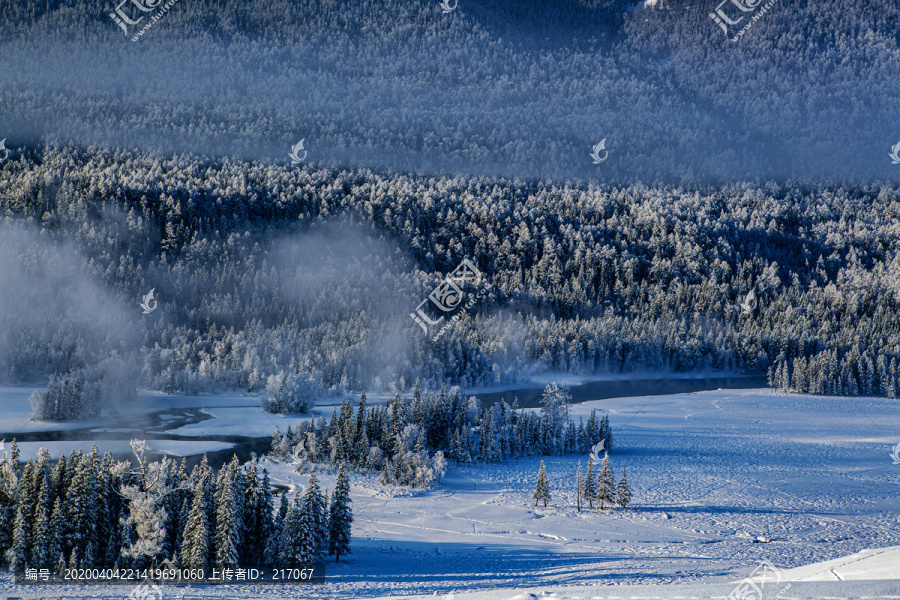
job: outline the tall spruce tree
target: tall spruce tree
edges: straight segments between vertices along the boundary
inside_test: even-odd
[[[583,490],[583,483],[584,483],[582,474],[580,460],[577,467],[576,480],[576,504],[577,512],[581,513],[581,506]]]
[[[65,514],[62,505],[61,497],[57,497],[54,502],[51,514],[49,526],[47,534],[49,544],[47,553],[50,560],[55,562],[68,549],[65,545]]]
[[[183,535],[182,548],[182,559],[184,566],[190,569],[209,569],[210,537],[207,517],[204,505],[204,496],[202,482],[196,481],[191,508]]]
[[[16,573],[24,572],[27,562],[29,554],[29,530],[24,507],[20,504],[16,512],[12,538],[12,545],[8,553],[8,559],[10,566],[10,570]]]
[[[543,502],[544,508],[551,499],[549,484],[546,473],[544,461],[542,459],[541,463],[536,488],[532,497],[535,499],[535,507],[539,501]]]
[[[236,568],[238,563],[238,550],[241,546],[240,525],[237,521],[237,505],[232,487],[232,479],[227,469],[223,467],[220,471],[219,482],[217,486],[216,505],[217,505],[215,539],[216,565],[223,569],[228,568]]]
[[[589,503],[590,508],[593,508],[593,502],[597,497],[597,488],[594,469],[593,457],[590,457],[588,462],[587,471],[583,486],[584,499]]]
[[[615,481],[608,457],[608,453],[604,453],[604,458],[601,463],[601,470],[597,479],[597,487],[596,498],[600,503],[601,511],[604,507],[604,503],[611,504],[615,502]]]
[[[328,531],[329,554],[334,555],[337,562],[342,554],[350,553],[351,528],[353,519],[350,503],[350,486],[346,466],[342,464],[338,476],[334,493],[329,510]]]
[[[625,508],[630,502],[632,498],[632,493],[628,483],[625,471],[623,469],[623,475],[619,482],[617,490],[617,503],[621,508]]]
[[[44,483],[40,487],[31,536],[32,542],[30,566],[37,568],[47,568],[51,566],[55,559],[54,555],[50,553],[50,546],[52,532],[50,531],[49,485],[49,477],[44,474]]]
[[[314,471],[310,475],[306,491],[303,498],[299,523],[300,549],[300,562],[305,565],[313,564],[326,548],[327,532],[327,514],[324,500]]]

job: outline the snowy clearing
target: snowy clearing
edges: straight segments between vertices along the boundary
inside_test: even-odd
[[[613,399],[573,405],[575,415],[587,415],[593,407],[608,410],[614,434],[612,465],[618,477],[626,467],[635,496],[632,508],[576,513],[573,478],[579,459],[584,467],[587,457],[567,456],[545,458],[553,498],[548,508],[534,508],[531,498],[540,457],[500,464],[450,469],[443,484],[425,492],[382,487],[373,475],[353,475],[353,555],[320,567],[327,580],[325,585],[292,589],[248,586],[221,591],[193,586],[187,596],[280,597],[310,597],[463,594],[474,600],[508,600],[518,594],[562,600],[597,600],[601,598],[723,598],[764,559],[782,571],[782,584],[771,597],[793,582],[782,598],[851,597],[900,597],[899,468],[888,455],[900,437],[900,400],[779,395],[765,390],[730,390],[666,396]],[[291,465],[268,463],[273,482],[301,491],[307,477],[294,473]],[[221,407],[210,411],[229,428],[239,416]],[[333,489],[334,474],[323,473],[320,485]],[[6,582],[3,591],[29,597]],[[101,596],[85,587],[77,594]],[[771,542],[753,543],[758,536]]]

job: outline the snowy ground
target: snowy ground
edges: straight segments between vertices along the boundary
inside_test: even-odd
[[[530,594],[555,600],[587,600],[605,598],[723,598],[763,560],[768,560],[781,570],[782,583],[765,587],[766,597],[799,598],[842,597],[900,598],[900,548],[900,527],[900,465],[891,464],[890,451],[900,439],[900,401],[777,395],[765,390],[733,390],[664,396],[607,400],[574,406],[575,413],[586,415],[594,405],[609,411],[615,437],[612,464],[618,477],[626,467],[636,497],[629,510],[575,511],[573,481],[578,457],[546,458],[553,498],[549,508],[534,508],[530,497],[540,459],[450,470],[443,484],[430,491],[412,492],[379,486],[373,477],[356,475],[352,489],[355,515],[353,554],[341,563],[321,566],[328,582],[323,586],[288,588],[179,589],[188,596],[273,597],[319,597],[454,594],[477,600],[528,600]],[[300,489],[307,477],[293,473],[289,465],[270,465],[273,481]],[[38,598],[22,587],[13,590],[7,579],[0,592]],[[80,589],[79,594],[100,597],[111,590]],[[333,488],[333,478],[325,473],[322,485]],[[70,594],[74,589],[53,588],[54,594]],[[753,543],[758,535],[771,543]]]

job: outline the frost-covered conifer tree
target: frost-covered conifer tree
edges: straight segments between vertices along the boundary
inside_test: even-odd
[[[539,501],[543,502],[544,508],[551,499],[549,484],[546,473],[544,461],[542,459],[541,463],[536,488],[532,498],[535,498],[535,507]]]
[[[617,503],[621,508],[625,508],[630,502],[632,497],[632,493],[626,477],[626,473],[623,470],[623,475],[619,482],[617,490]]]
[[[597,485],[596,498],[600,503],[601,511],[604,507],[605,502],[611,504],[615,502],[615,479],[609,461],[608,454],[605,454],[601,465],[601,469],[597,479]]]
[[[337,480],[329,511],[328,531],[329,554],[334,555],[337,562],[342,554],[350,554],[350,545],[351,529],[353,518],[350,506],[350,485],[345,465],[342,464]]]
[[[286,494],[280,494],[279,508],[272,522],[271,534],[266,540],[264,555],[266,564],[280,567],[284,564],[281,559],[282,557],[282,540],[285,534],[284,530],[286,521],[289,511]]]
[[[25,515],[24,507],[20,504],[17,510],[13,528],[12,545],[8,552],[7,560],[9,561],[11,571],[18,573],[24,572],[28,558],[29,552],[29,545],[28,524]]]
[[[580,460],[577,467],[576,480],[576,502],[577,512],[581,512],[581,505],[583,489],[583,478],[582,474]]]
[[[593,502],[597,497],[597,488],[594,470],[593,457],[590,456],[587,467],[587,471],[583,485],[583,490],[584,498],[589,504],[590,508],[593,508]]]
[[[202,482],[198,481],[195,486],[191,508],[183,535],[182,550],[182,562],[185,567],[191,569],[209,569],[208,561],[210,546],[210,538],[207,518],[204,507]]]
[[[61,557],[64,549],[63,544],[65,532],[65,521],[64,512],[62,506],[61,498],[57,497],[54,502],[47,534],[49,541],[47,554],[49,560],[54,561]],[[117,555],[120,548],[116,548]]]
[[[327,516],[325,502],[318,484],[315,471],[310,476],[306,491],[301,506],[299,524],[300,552],[298,558],[300,563],[306,565],[313,564],[326,548],[327,532]]]
[[[216,494],[216,503],[217,507],[215,527],[215,541],[216,565],[222,568],[235,568],[238,563],[238,550],[241,546],[241,524],[237,520],[237,509],[232,481],[227,470],[223,468],[220,473]]]
[[[31,537],[32,541],[31,556],[30,566],[37,568],[49,568],[56,557],[50,553],[51,539],[49,507],[49,494],[48,490],[49,484],[49,478],[45,475],[43,484],[41,485],[34,517]]]

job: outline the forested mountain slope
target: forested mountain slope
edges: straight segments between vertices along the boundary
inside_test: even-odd
[[[219,386],[259,387],[273,372],[300,373],[332,389],[408,388],[413,382],[475,384],[513,381],[534,370],[595,373],[636,370],[767,369],[784,359],[810,356],[813,364],[797,387],[819,392],[895,394],[898,339],[898,200],[896,188],[808,189],[779,186],[733,186],[703,191],[602,186],[582,187],[492,179],[445,178],[157,157],[99,149],[46,148],[39,163],[24,159],[5,166],[0,192],[5,219],[2,239],[2,353],[0,359],[4,380],[32,379],[83,367],[112,352],[137,357],[144,385],[193,391]],[[481,299],[434,342],[408,315],[466,257],[484,274],[476,289]],[[135,303],[155,287],[161,308],[141,316]],[[759,301],[750,312],[740,308],[751,288]]]
[[[288,147],[305,138],[310,162],[341,168],[385,168],[433,173],[678,184],[725,183],[736,180],[792,179],[807,182],[897,180],[887,155],[899,134],[886,128],[900,110],[900,6],[889,0],[855,2],[779,0],[735,42],[709,18],[717,3],[660,0],[651,6],[617,0],[460,0],[457,10],[443,15],[438,1],[372,0],[204,0],[175,2],[136,43],[109,16],[118,2],[46,1],[0,3],[4,34],[0,47],[0,127],[10,147],[39,147],[47,139],[84,145],[98,141],[170,155],[185,152],[247,160],[285,161]],[[593,165],[588,152],[604,138],[610,157],[601,165]]]
[[[171,391],[264,387],[270,376],[301,375],[322,391],[409,389],[413,382],[474,385],[517,381],[536,371],[727,370],[771,371],[774,385],[821,393],[896,394],[898,346],[897,168],[888,157],[895,135],[886,129],[900,107],[900,9],[895,2],[777,2],[734,42],[708,16],[713,4],[603,0],[461,2],[445,15],[437,2],[323,0],[298,2],[278,0],[176,2],[134,43],[109,16],[115,6],[78,0],[1,3],[0,131],[10,152],[0,168],[0,303],[0,379],[37,382],[55,374],[54,389],[77,389],[87,381],[130,381]],[[475,301],[440,337],[425,336],[410,315],[464,258],[484,275],[464,292]],[[153,289],[160,308],[143,316],[135,304]],[[305,141],[304,163],[292,166],[287,153],[300,140]],[[588,153],[602,139],[609,154],[599,165]]]

